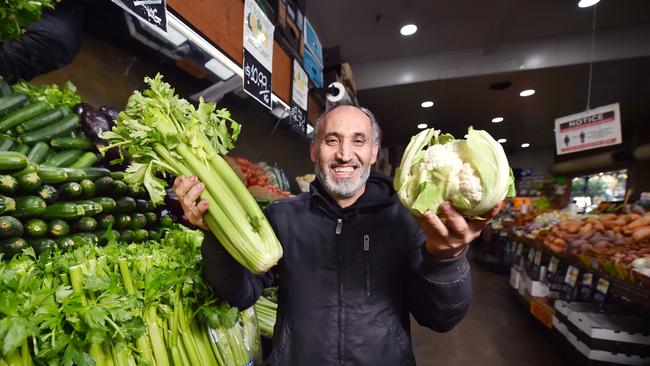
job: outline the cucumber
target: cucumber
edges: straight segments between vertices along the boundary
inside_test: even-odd
[[[95,180],[102,177],[109,176],[111,174],[110,170],[106,169],[107,168],[93,167],[87,167],[85,168],[81,168],[86,174],[87,178],[93,180]]]
[[[59,183],[64,182],[68,179],[67,173],[61,168],[46,166],[41,164],[38,174],[41,179],[42,183],[49,184],[55,184]]]
[[[131,243],[135,241],[135,236],[134,231],[129,229],[127,229],[119,231],[119,239],[124,242],[129,243]]]
[[[35,218],[27,221],[24,226],[25,235],[31,238],[40,238],[45,236],[48,232],[48,224],[44,221],[40,219]]]
[[[90,217],[83,217],[74,223],[73,227],[75,231],[82,232],[94,232],[96,229],[97,231],[98,223],[94,218]]]
[[[89,150],[94,148],[92,141],[86,137],[57,137],[50,140],[50,145],[54,148],[62,150],[65,149],[70,149]]]
[[[144,214],[146,218],[148,227],[151,227],[158,224],[158,217],[156,213],[152,212],[145,212]]]
[[[66,221],[58,219],[51,221],[48,226],[48,233],[52,236],[56,238],[64,237],[70,233],[70,226]]]
[[[38,256],[46,254],[51,251],[57,249],[57,245],[55,240],[48,238],[39,238],[28,240],[28,244],[33,248],[35,252]]]
[[[101,230],[106,230],[110,227],[115,227],[116,220],[114,216],[111,214],[106,213],[108,214],[102,214],[97,217],[98,227]]]
[[[7,239],[0,241],[0,247],[5,255],[5,258],[9,259],[18,254],[22,254],[22,250],[29,247],[28,243],[24,239],[17,237],[13,238]]]
[[[57,247],[61,249],[64,253],[65,252],[72,250],[76,247],[76,244],[74,240],[70,237],[60,237],[62,238],[57,238],[55,241]]]
[[[96,188],[96,193],[105,195],[107,194],[111,194],[114,180],[109,176],[104,176],[94,181]]]
[[[71,202],[58,202],[51,205],[47,206],[45,210],[41,213],[41,218],[48,220],[57,219],[73,220],[84,216],[85,212],[84,207],[75,203]]]
[[[42,101],[37,101],[32,103],[10,113],[0,119],[0,132],[4,132],[16,126],[21,123],[39,115],[45,112],[48,108],[48,104]]]
[[[22,236],[24,232],[24,228],[22,224],[19,220],[12,216],[0,216],[0,238],[5,238],[18,237]]]
[[[84,179],[79,182],[80,186],[81,184],[82,192],[82,197],[86,198],[90,198],[94,196],[95,196],[95,194],[96,188],[94,183],[89,179]]]
[[[16,131],[21,134],[31,131],[39,129],[48,125],[58,120],[68,114],[68,112],[66,108],[62,106],[58,108],[47,111],[20,124],[15,127]]]
[[[73,199],[79,197],[82,193],[82,188],[80,184],[75,182],[69,182],[60,186],[58,189],[60,196],[64,199]]]
[[[128,186],[124,181],[120,180],[114,180],[112,190],[112,195],[115,197],[120,197],[124,196],[128,194]]]
[[[136,207],[136,203],[134,199],[128,196],[123,197],[119,198],[116,201],[116,212],[119,213],[129,213],[134,212],[134,211]]]
[[[45,202],[40,197],[34,196],[22,196],[14,198],[16,206],[13,216],[18,217],[25,217],[38,216],[42,214],[46,210],[47,206]]]
[[[14,139],[10,136],[6,134],[0,134],[0,151],[6,151],[13,150],[15,143]]]
[[[75,203],[82,206],[84,210],[84,215],[87,216],[94,216],[99,213],[102,212],[102,205],[93,201],[89,200],[81,200],[77,201],[73,202]]]
[[[6,172],[19,171],[27,166],[28,160],[26,156],[17,152],[9,151],[2,151],[0,154],[0,172]]]
[[[146,240],[149,238],[149,234],[148,230],[144,229],[136,229],[138,230],[134,230],[134,240],[137,242],[141,242]]]
[[[80,120],[79,116],[73,113],[71,113],[50,125],[33,131],[27,132],[18,137],[18,141],[30,145],[40,141],[46,141],[59,136],[64,136],[68,134],[73,130],[79,126]]]
[[[97,197],[95,198],[91,198],[90,200],[99,204],[102,206],[102,212],[105,213],[111,213],[115,211],[117,206],[116,202],[113,198],[107,197]]]
[[[0,194],[12,194],[18,190],[18,180],[10,175],[0,175]]]
[[[120,214],[115,217],[116,222],[115,223],[115,227],[116,229],[121,230],[130,229],[132,226],[132,218],[130,215],[126,214]]]
[[[6,97],[0,100],[0,115],[5,115],[9,113],[14,110],[18,109],[28,101],[28,97],[24,95],[20,94]]]
[[[22,144],[18,144],[13,147],[13,151],[26,155],[29,153],[30,149],[30,147],[26,145]],[[29,160],[29,157],[28,158]]]
[[[24,193],[33,193],[38,191],[41,187],[42,183],[38,173],[33,172],[17,177],[18,184],[19,186],[19,190]]]
[[[87,178],[85,171],[81,169],[77,168],[62,168],[65,173],[66,173],[67,177],[67,181],[71,181],[78,182],[82,180]]]
[[[123,171],[114,171],[110,173],[111,178],[112,178],[115,180],[124,180],[125,174]]]
[[[51,204],[57,201],[59,197],[59,193],[57,189],[55,187],[45,184],[47,185],[42,185],[40,189],[36,192],[37,195],[47,203],[45,204]]]
[[[84,153],[80,150],[72,149],[74,150],[65,150],[50,156],[45,162],[46,165],[57,167],[68,167],[80,157]]]
[[[147,224],[147,220],[145,215],[141,213],[133,213],[131,217],[131,228],[134,230],[145,228]]]
[[[13,198],[1,195],[0,196],[0,214],[9,214],[15,211],[15,201]]]
[[[69,166],[72,168],[81,168],[90,167],[96,163],[98,159],[97,160],[97,155],[93,152],[87,152],[82,155],[74,162]]]
[[[135,199],[136,207],[135,206],[135,211],[139,212],[143,212],[148,210],[149,209],[149,205],[147,200],[143,199]]]
[[[49,146],[44,142],[35,143],[28,153],[27,157],[30,162],[38,163],[39,164],[46,160],[47,157],[50,150]]]

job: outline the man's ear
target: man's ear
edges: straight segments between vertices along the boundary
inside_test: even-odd
[[[316,158],[316,148],[314,142],[314,140],[313,139],[310,143],[310,155],[312,162],[315,162]]]
[[[378,144],[373,144],[372,150],[372,154],[371,165],[375,163],[377,159],[379,146]]]

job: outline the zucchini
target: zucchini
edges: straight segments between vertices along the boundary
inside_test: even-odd
[[[128,194],[128,186],[124,181],[120,180],[114,180],[112,188],[112,195],[115,197],[120,197],[124,196]]]
[[[84,179],[79,182],[80,186],[81,184],[82,192],[82,197],[86,198],[90,198],[94,196],[95,194],[96,188],[94,183],[89,179]]]
[[[139,212],[143,212],[148,210],[149,208],[149,204],[147,200],[143,199],[135,199],[136,206],[135,207],[135,211]]]
[[[145,197],[145,190],[143,186],[141,185],[137,186],[132,184],[128,184],[128,191],[127,195],[132,197],[135,198],[141,198]]]
[[[0,151],[0,172],[5,172],[18,171],[26,167],[28,162],[27,157],[23,154],[17,152],[9,151]]]
[[[30,145],[40,141],[46,141],[55,137],[68,135],[73,130],[79,126],[80,120],[79,116],[73,113],[71,113],[50,125],[33,131],[27,132],[18,137],[18,141]]]
[[[98,227],[101,230],[106,230],[110,227],[115,227],[116,220],[114,216],[112,214],[106,213],[108,214],[102,214],[97,217]]]
[[[13,216],[18,217],[22,217],[39,216],[46,210],[47,206],[43,199],[37,196],[33,196],[23,196],[14,198],[16,206]]]
[[[131,243],[135,241],[135,236],[134,231],[129,229],[127,229],[119,231],[119,240],[127,243]]]
[[[42,184],[41,180],[38,173],[33,172],[17,177],[18,184],[19,186],[19,190],[24,193],[33,193],[39,190]]]
[[[31,131],[39,129],[48,125],[58,120],[68,114],[67,108],[60,106],[59,108],[53,109],[45,112],[28,120],[23,122],[15,127],[16,131],[21,134]]]
[[[28,240],[28,244],[32,247],[37,255],[42,255],[46,254],[51,251],[57,249],[57,245],[55,240],[48,238],[39,238],[35,239]]]
[[[64,182],[68,179],[67,173],[61,168],[46,166],[41,164],[38,174],[41,179],[42,183],[49,184],[54,184]]]
[[[80,150],[74,149],[72,150],[65,150],[50,156],[45,162],[46,165],[57,167],[67,167],[77,160],[81,156],[83,152]]]
[[[87,152],[82,155],[74,162],[70,165],[70,167],[75,168],[82,168],[89,167],[93,165],[97,162],[97,155],[93,152]]]
[[[134,199],[128,196],[123,197],[119,198],[116,201],[116,212],[119,213],[130,213],[134,211],[136,207],[136,203]]]
[[[67,180],[70,181],[78,182],[84,179],[86,179],[86,173],[82,169],[74,168],[62,168],[64,172],[65,172],[67,176]]]
[[[40,238],[45,236],[48,232],[48,224],[44,221],[40,219],[35,218],[27,221],[24,226],[25,235],[31,238]]]
[[[102,208],[101,204],[95,202],[90,200],[80,200],[78,201],[74,201],[74,204],[75,203],[82,206],[84,210],[84,215],[87,216],[94,216],[97,214],[102,212]]]
[[[45,204],[51,204],[57,201],[59,197],[59,193],[57,189],[54,187],[50,185],[42,185],[40,189],[36,192],[37,195],[47,203]]]
[[[0,151],[6,151],[13,150],[14,145],[15,143],[14,139],[10,136],[6,134],[0,134]]]
[[[76,244],[74,240],[70,237],[60,237],[62,238],[57,238],[55,241],[57,247],[61,249],[64,252],[70,251],[76,247]]]
[[[109,235],[113,237],[116,241],[120,239],[120,233],[116,230],[111,230],[110,234],[108,231],[104,230],[105,231],[100,231],[96,232],[97,237],[98,236],[100,245],[104,245],[108,244],[108,239]]]
[[[134,230],[141,229],[145,228],[147,224],[147,220],[145,215],[141,213],[133,213],[131,217],[131,228]]]
[[[134,240],[137,242],[141,242],[146,240],[149,238],[149,234],[148,230],[144,229],[136,229],[138,230],[134,230]]]
[[[130,215],[126,214],[120,214],[115,217],[115,228],[119,230],[131,229],[132,225],[132,218]]]
[[[28,97],[24,95],[20,94],[6,97],[0,100],[0,115],[5,115],[19,108],[28,101]]]
[[[94,181],[96,188],[96,192],[99,194],[108,194],[112,193],[112,189],[114,180],[109,176],[104,176]]]
[[[87,178],[93,180],[95,180],[102,177],[109,176],[111,174],[110,170],[106,169],[107,168],[93,167],[87,167],[85,168],[81,168],[86,174]]]
[[[83,217],[74,223],[73,227],[75,231],[82,232],[92,232],[96,230],[97,230],[98,224],[98,223],[94,218],[90,217]]]
[[[124,180],[125,174],[123,171],[114,171],[110,173],[111,178],[112,178],[115,180]]]
[[[0,238],[5,238],[18,237],[22,236],[24,232],[24,228],[22,224],[19,220],[12,216],[0,216]]]
[[[18,182],[16,178],[15,178],[10,175],[0,175],[0,194],[11,194],[17,191],[18,187]]]
[[[75,182],[69,182],[60,186],[58,189],[60,196],[64,199],[73,199],[79,197],[82,193],[82,188],[80,184]]]
[[[63,237],[69,234],[70,232],[70,226],[66,221],[58,219],[51,221],[48,226],[48,233],[52,236],[58,238]]]
[[[12,96],[13,94],[11,87],[7,81],[1,76],[0,77],[0,97],[5,97]]]
[[[107,197],[97,197],[95,198],[91,198],[90,200],[99,204],[102,206],[102,212],[105,213],[110,213],[115,211],[117,205],[115,200],[113,198]]]
[[[5,254],[5,258],[9,259],[18,254],[22,254],[22,250],[29,247],[28,243],[24,239],[17,237],[13,238],[7,239],[0,241],[0,247]]]
[[[86,137],[57,137],[50,140],[50,145],[54,148],[62,150],[65,149],[70,149],[89,150],[94,148],[92,141]]]
[[[39,169],[39,168],[38,164],[32,162],[28,162],[28,164],[22,169],[18,171],[11,174],[13,177],[17,178],[24,175],[32,173],[38,173]]]
[[[39,142],[34,144],[27,155],[28,160],[31,162],[37,163],[39,164],[46,160],[46,156],[47,157],[50,150],[49,146],[44,142]]]
[[[15,201],[13,198],[1,195],[0,196],[0,214],[7,214],[11,213],[16,210],[15,209]]]
[[[148,230],[149,235],[149,239],[153,240],[158,241],[161,239],[161,231],[159,230],[150,230],[152,229]]]
[[[36,101],[10,113],[0,119],[0,132],[4,132],[16,126],[21,123],[39,115],[45,112],[48,108],[48,104],[42,101]]]
[[[19,144],[14,146],[13,151],[26,155],[29,153],[30,149],[30,147],[26,145],[22,144]],[[28,158],[29,160],[29,157]]]
[[[147,223],[148,226],[151,227],[158,224],[158,217],[156,213],[152,212],[145,212],[144,215],[146,217]]]
[[[75,203],[71,202],[58,202],[51,205],[47,206],[45,210],[41,213],[41,218],[48,220],[57,219],[61,219],[72,220],[77,219],[84,216],[85,212],[84,207]]]

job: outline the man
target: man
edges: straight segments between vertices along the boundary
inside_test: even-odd
[[[310,155],[315,164],[317,180],[311,185],[310,192],[272,203],[265,212],[283,247],[284,254],[277,267],[279,287],[279,308],[274,334],[274,347],[269,360],[270,365],[415,365],[410,339],[409,314],[413,315],[420,324],[441,332],[450,330],[463,318],[471,299],[471,277],[466,257],[468,243],[479,235],[487,221],[467,221],[448,204],[443,205],[442,218],[430,212],[417,222],[399,202],[388,177],[369,171],[376,159],[380,141],[380,129],[372,114],[366,109],[350,106],[339,106],[324,114],[315,124],[316,135],[310,147]],[[241,309],[253,306],[263,288],[273,283],[273,275],[255,276],[232,259],[211,235],[206,235],[203,251],[205,278],[219,296]],[[194,178],[180,178],[174,183],[174,190],[181,201],[186,217],[197,226],[206,228],[202,218],[207,206],[206,202],[195,203],[204,187]],[[499,211],[495,207],[490,217]]]

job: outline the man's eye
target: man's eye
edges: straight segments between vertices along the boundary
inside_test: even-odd
[[[354,143],[357,145],[363,145],[365,142],[365,140],[361,139],[358,139],[354,140]]]
[[[337,143],[338,142],[337,139],[327,139],[326,142],[326,144],[331,145],[333,145]]]

